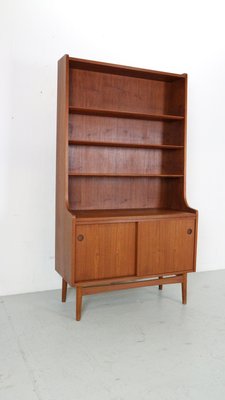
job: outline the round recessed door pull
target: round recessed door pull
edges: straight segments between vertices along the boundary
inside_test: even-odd
[[[190,235],[192,234],[192,229],[190,227],[187,231],[187,234]]]
[[[84,237],[84,235],[83,234],[79,234],[77,237],[78,242],[79,241],[83,241]]]

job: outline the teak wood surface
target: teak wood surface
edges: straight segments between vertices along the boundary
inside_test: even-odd
[[[165,284],[180,283],[182,287],[182,302],[186,304],[187,290],[187,273],[195,271],[196,259],[198,215],[197,211],[189,207],[186,198],[186,147],[187,125],[187,74],[181,75],[78,59],[66,55],[58,63],[57,149],[56,188],[56,269],[62,277],[62,301],[66,301],[67,284],[76,287],[76,320],[81,319],[82,296],[113,290],[157,285],[161,290]]]

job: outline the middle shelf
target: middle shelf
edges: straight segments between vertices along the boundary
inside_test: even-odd
[[[144,177],[142,178],[150,177],[155,178],[153,177],[160,178],[180,178],[184,176],[183,174],[160,174],[140,173],[119,173],[99,172],[83,172],[69,171],[68,174],[70,176],[75,176],[100,177]]]
[[[183,148],[185,147],[181,145],[161,144],[154,144],[134,143],[117,142],[105,141],[97,141],[83,140],[69,139],[69,144],[72,145],[96,146],[119,147],[124,147],[131,148],[131,147],[135,148],[139,148],[160,149],[165,149],[178,150]]]
[[[121,111],[113,110],[101,109],[97,109],[78,107],[74,107],[70,106],[68,111],[72,114],[90,115],[95,116],[104,116],[121,118],[136,119],[158,121],[177,121],[184,120],[184,116],[179,115],[163,114],[142,113],[134,112]]]

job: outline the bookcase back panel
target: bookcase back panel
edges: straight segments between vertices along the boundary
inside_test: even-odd
[[[69,117],[69,139],[76,140],[97,141],[101,141],[121,143],[153,144],[161,144],[182,145],[184,144],[183,135],[183,121],[173,122],[153,121],[106,117],[70,114]]]
[[[70,82],[69,105],[73,107],[78,107],[99,109],[120,111],[146,113],[167,114],[183,115],[184,111],[183,97],[184,85],[184,79],[172,82],[168,82],[137,78],[129,76],[123,76],[106,73],[96,72],[71,68],[70,71]]]
[[[182,179],[176,178],[171,179],[167,178],[140,178],[128,177],[124,178],[114,177],[109,178],[97,177],[69,177],[69,206],[71,210],[84,210],[107,209],[120,209],[143,208],[176,208],[182,205]]]
[[[183,150],[172,150],[150,149],[130,148],[112,147],[72,145],[69,148],[69,170],[79,173],[115,173],[164,174],[183,174]]]

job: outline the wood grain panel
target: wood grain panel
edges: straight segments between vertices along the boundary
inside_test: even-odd
[[[68,210],[68,139],[68,134],[67,130],[68,122],[68,95],[69,91],[68,82],[69,60],[68,56],[64,56],[58,63],[58,91],[57,114],[57,153],[56,157],[57,161],[56,170],[56,218],[55,247],[55,268],[64,279],[72,285],[72,266],[74,262],[73,256],[74,256],[73,242],[72,238],[74,233],[73,224],[74,226],[74,218]]]
[[[69,117],[69,139],[80,140],[104,141],[122,143],[158,144],[183,145],[183,121],[174,122],[152,121],[129,119],[105,117],[70,114]]]
[[[70,145],[69,150],[69,169],[75,172],[106,173],[132,173],[143,174],[147,173],[152,174],[183,174],[183,150],[177,150],[145,149],[105,147],[95,146]]]
[[[84,225],[76,227],[76,253],[75,276],[77,282],[82,281],[92,280],[135,275],[135,266],[136,238],[135,223],[116,223],[114,224],[106,224]]]
[[[73,107],[79,107],[99,109],[109,109],[121,111],[147,113],[170,114],[174,114],[173,102],[170,101],[172,91],[176,91],[176,87],[172,86],[172,82],[167,82],[123,76],[107,74],[84,70],[80,70],[72,68],[70,71],[70,91],[69,104]]]
[[[138,223],[138,275],[140,276],[150,274],[165,274],[171,271],[177,272],[182,271],[192,271],[194,268],[194,253],[195,231],[195,218],[179,219],[164,219]]]
[[[170,92],[166,93],[169,95],[168,101],[171,105],[171,109],[173,110],[174,114],[181,115],[185,115],[185,107],[186,97],[185,93],[186,79],[182,79],[184,80],[176,80],[171,83],[170,88]]]
[[[175,182],[171,183],[170,181],[178,181],[183,179],[177,178],[170,179],[164,178],[137,178],[101,177],[70,177],[69,182],[69,197],[70,209],[72,210],[81,209],[79,210],[109,209],[146,208],[178,208],[175,206],[179,205],[179,197],[181,200],[182,186],[182,182]]]

